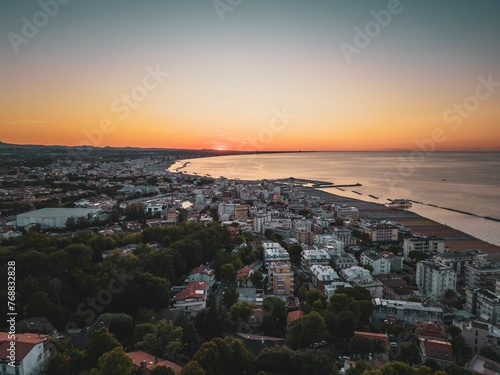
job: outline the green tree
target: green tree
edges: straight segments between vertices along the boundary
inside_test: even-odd
[[[99,358],[104,354],[112,350],[117,347],[121,347],[120,343],[116,339],[112,334],[110,334],[107,328],[104,327],[94,332],[91,338],[87,349],[88,367],[93,368],[97,367]]]
[[[348,344],[349,348],[351,354],[355,356],[364,356],[368,354],[369,353],[373,353],[374,351],[374,346],[371,340],[365,337],[355,335],[350,339]]]
[[[301,317],[292,324],[288,337],[288,345],[293,349],[307,347],[314,343],[325,339],[326,325],[325,321],[321,315],[315,311]]]
[[[196,360],[191,360],[184,366],[181,372],[181,375],[206,375],[205,371]]]
[[[318,301],[320,306],[323,308],[326,306],[327,295],[323,292],[317,289],[313,288],[306,292],[305,298],[306,304],[310,307],[312,307],[315,302]]]
[[[130,374],[133,368],[132,363],[132,359],[127,356],[124,352],[122,347],[116,347],[110,351],[105,353],[100,357],[98,361],[98,368],[91,371],[91,375],[119,375]]]
[[[284,334],[286,322],[286,306],[284,302],[279,298],[274,296],[270,296],[263,299],[263,307],[264,317],[263,322],[262,329],[265,335],[272,336],[279,336]]]
[[[400,349],[401,351],[398,360],[406,363],[410,365],[419,364],[421,360],[419,348],[418,347],[414,342],[407,341],[400,344]]]
[[[357,323],[357,319],[353,312],[349,311],[342,311],[338,316],[338,329],[337,334],[339,338],[350,339],[354,335],[354,331],[356,327]]]
[[[250,280],[255,288],[260,289],[264,288],[263,287],[263,275],[261,271],[257,270],[255,270],[250,276]]]
[[[230,311],[230,315],[232,320],[236,322],[241,321],[246,323],[251,314],[253,310],[251,305],[247,302],[243,301],[239,301],[237,302],[231,306]]]
[[[235,278],[236,274],[236,270],[233,264],[231,263],[227,263],[223,265],[222,265],[220,269],[220,278],[223,280],[229,281],[233,281]]]
[[[236,303],[237,302],[239,297],[239,293],[237,292],[236,288],[232,287],[228,287],[224,292],[222,300],[224,305],[226,309],[230,309],[232,305]]]
[[[301,262],[301,255],[303,250],[302,246],[299,244],[291,244],[287,249],[287,251],[289,254],[291,262],[296,264]]]
[[[251,352],[248,351],[240,340],[227,337],[225,339],[219,338],[215,338],[210,341],[204,343],[192,358],[190,362],[195,360],[202,367],[207,375],[222,375],[245,374],[250,375],[255,374],[255,359]]]
[[[148,373],[150,374],[148,375],[175,375],[175,371],[172,369],[168,367],[164,366],[158,366]]]
[[[143,340],[137,343],[136,346],[148,353],[161,357],[166,357],[177,361],[179,353],[183,350],[182,335],[183,335],[182,328],[173,326],[169,321],[161,320],[154,325],[153,331],[144,335]]]

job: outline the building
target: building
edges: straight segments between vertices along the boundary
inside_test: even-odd
[[[415,297],[415,292],[418,291],[418,288],[409,286],[402,276],[398,274],[393,273],[385,275],[379,275],[376,277],[383,285],[383,292],[384,298],[401,301],[406,301],[411,297]]]
[[[353,282],[355,279],[360,278],[371,277],[371,272],[366,269],[362,267],[356,266],[354,266],[349,268],[343,269],[339,272],[340,276],[347,282]]]
[[[465,343],[472,349],[472,354],[479,354],[483,347],[488,347],[494,350],[500,356],[500,328],[487,323],[474,320],[463,322],[460,326]]]
[[[221,221],[235,220],[235,204],[231,203],[222,202],[218,204],[218,214]]]
[[[390,273],[391,269],[391,264],[389,260],[383,257],[376,252],[372,250],[367,250],[369,251],[364,251],[361,255],[360,260],[362,265],[368,265],[373,268],[372,275],[376,276],[377,275]]]
[[[21,334],[17,333],[15,334],[14,358],[10,357],[11,345],[11,341],[14,341],[11,337],[10,333],[4,332],[0,332],[0,375],[14,375],[25,374],[40,375],[44,372],[46,361],[49,356],[48,349],[45,347],[48,343],[48,336],[44,335],[28,333]],[[8,364],[14,362],[14,367]]]
[[[465,284],[467,289],[472,290],[480,288],[485,289],[495,290],[496,286],[496,281],[500,279],[500,265],[493,263],[489,263],[475,262],[472,264],[465,266]]]
[[[264,251],[263,256],[265,265],[268,270],[270,265],[272,262],[290,262],[290,258],[289,253],[278,243],[274,242],[262,243]]]
[[[338,290],[342,288],[352,288],[352,285],[349,283],[341,281],[335,281],[331,283],[324,286],[324,290],[323,291],[327,296],[329,300],[337,291]]]
[[[254,272],[254,271],[252,267],[247,265],[242,268],[238,270],[237,269],[235,280],[238,287],[252,288],[253,284],[251,280],[250,281],[250,277]]]
[[[68,219],[73,219],[76,223],[79,219],[90,220],[96,218],[101,209],[93,208],[43,208],[43,209],[32,211],[17,215],[16,220],[16,225],[19,227],[24,227],[32,225],[40,225],[42,229],[50,229],[54,228],[61,229],[66,227]]]
[[[403,244],[403,255],[405,259],[409,259],[409,253],[412,251],[419,251],[431,254],[444,253],[445,249],[445,244],[443,239],[436,237],[410,237],[404,239]]]
[[[390,350],[390,345],[389,338],[387,334],[377,333],[358,331],[354,331],[354,335],[357,336],[366,338],[372,341],[374,348],[377,348],[376,352],[376,356],[378,360],[385,362],[389,361],[389,356],[388,354]]]
[[[363,277],[357,278],[353,280],[353,285],[361,287],[367,289],[370,293],[373,299],[374,298],[383,298],[383,285],[379,280],[374,278],[370,276],[371,277]]]
[[[403,270],[403,257],[401,256],[396,255],[393,253],[389,251],[383,251],[379,254],[390,262],[390,267],[391,271],[398,271]]]
[[[237,221],[246,221],[248,218],[248,206],[246,205],[236,205],[235,208],[234,215],[234,219]]]
[[[209,266],[200,265],[200,266],[195,268],[191,270],[185,282],[189,283],[190,282],[206,282],[209,288],[212,288],[215,282],[215,271]]]
[[[358,261],[355,258],[355,257],[348,253],[342,252],[344,253],[342,253],[338,255],[333,255],[331,261],[335,268],[340,270],[353,267],[358,265]]]
[[[272,218],[270,213],[258,213],[254,216],[253,220],[254,232],[258,233],[263,234],[265,229],[264,228],[265,223],[271,222]]]
[[[324,250],[320,249],[304,249],[301,254],[301,266],[304,271],[309,272],[310,267],[314,265],[328,265],[331,259],[330,255]]]
[[[341,240],[330,235],[322,234],[316,234],[314,237],[314,244],[321,248],[325,248],[327,252],[328,252],[330,256],[337,255],[341,254],[344,250],[345,246],[345,241]]]
[[[340,281],[340,277],[338,275],[334,270],[334,269],[327,265],[321,265],[317,264],[310,267],[311,279],[316,288],[323,291],[325,286],[330,284],[336,281]]]
[[[312,245],[314,240],[314,234],[311,230],[301,229],[293,229],[292,232],[292,237],[296,239],[301,244],[303,244]]]
[[[483,357],[476,354],[465,366],[464,368],[467,372],[472,374],[491,375],[496,375],[500,374],[500,364],[492,360]]]
[[[350,221],[357,221],[359,217],[359,210],[355,207],[353,207],[345,205],[335,205],[334,208],[336,215],[339,218]]]
[[[448,337],[443,326],[435,323],[429,322],[417,322],[415,326],[415,335],[418,339],[422,338],[423,339],[431,339],[435,340],[446,341]]]
[[[417,286],[425,297],[438,301],[443,299],[444,293],[448,290],[456,291],[456,281],[457,283],[456,273],[449,267],[433,261],[422,261],[417,263],[416,282]]]
[[[423,364],[429,359],[435,360],[440,369],[443,370],[453,364],[454,362],[452,350],[452,345],[448,342],[437,340],[423,339],[419,339],[419,347],[421,354],[421,359]]]
[[[207,283],[203,282],[189,282],[186,288],[182,290],[175,295],[175,300],[174,307],[183,309],[185,314],[188,316],[194,316],[198,312],[206,307],[207,291]]]
[[[431,306],[427,306],[420,302],[400,301],[376,298],[374,301],[375,309],[372,315],[374,324],[379,325],[389,319],[397,320],[407,324],[415,325],[417,322],[428,321],[443,325],[443,317],[444,313],[442,307]]]
[[[180,375],[183,367],[167,360],[159,359],[159,358],[149,354],[142,351],[136,351],[134,352],[130,352],[125,354],[132,360],[133,367],[137,374],[142,375],[146,375],[148,374],[157,367],[162,366],[172,369],[176,375]]]
[[[496,324],[500,322],[500,296],[494,295],[496,294],[487,289],[476,289],[474,290],[466,290],[466,301],[465,310],[473,314],[482,320],[489,323]]]
[[[458,277],[465,274],[465,266],[472,265],[475,261],[486,262],[487,254],[479,250],[470,249],[463,252],[445,252],[434,256],[435,260],[451,268],[455,271]]]
[[[398,228],[394,225],[386,223],[377,223],[379,224],[372,225],[365,228],[365,231],[370,237],[373,242],[384,243],[390,242],[394,242],[398,240]]]
[[[268,289],[272,290],[272,293],[276,295],[283,295],[288,296],[293,294],[294,278],[294,274],[292,270],[291,266],[289,262],[271,262],[268,268],[268,272],[269,280]]]

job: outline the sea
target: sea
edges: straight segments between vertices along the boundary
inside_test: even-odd
[[[330,182],[336,185],[360,184],[362,186],[339,188],[324,188],[320,190],[338,195],[378,203],[384,203],[391,199],[409,199],[421,203],[413,203],[411,210],[420,215],[455,228],[482,240],[500,246],[500,221],[489,220],[484,217],[500,219],[500,152],[436,152],[432,153],[414,152],[295,152],[212,157],[178,161],[170,168],[170,172],[178,168],[186,173],[245,180],[275,179],[292,177],[303,179]],[[449,209],[470,213],[466,214],[448,210]],[[433,207],[428,204],[442,207]]]

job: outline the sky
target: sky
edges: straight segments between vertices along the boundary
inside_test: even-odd
[[[44,0],[36,1],[2,0],[0,6],[0,142],[23,144],[117,146],[238,150],[242,151],[301,150],[500,150],[500,2],[496,0],[400,0],[379,1],[333,0],[114,0],[105,1],[73,0]]]

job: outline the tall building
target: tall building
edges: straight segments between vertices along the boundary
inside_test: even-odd
[[[435,260],[452,268],[456,272],[458,276],[465,274],[465,267],[472,264],[476,261],[486,261],[487,254],[479,250],[470,249],[462,252],[447,252],[438,254],[434,256]]]
[[[404,239],[403,246],[403,255],[405,259],[409,259],[409,253],[412,251],[420,251],[431,254],[440,253],[444,253],[445,248],[445,244],[443,239],[436,237],[410,237]]]
[[[262,244],[264,251],[263,255],[265,264],[267,269],[269,269],[271,262],[289,262],[290,258],[289,254],[279,243],[273,242],[268,243],[264,243]]]
[[[294,275],[293,271],[289,262],[271,262],[268,268],[268,274],[269,280],[268,289],[271,289],[273,294],[278,295],[283,295],[288,296],[293,294],[294,279]]]
[[[465,308],[466,310],[482,320],[494,324],[500,323],[500,297],[491,291],[486,289],[476,289],[474,290],[466,290],[466,303]]]
[[[372,275],[374,276],[382,274],[389,274],[391,271],[391,264],[389,260],[381,256],[373,250],[369,250],[362,253],[360,259],[362,265],[368,265],[373,268]]]
[[[339,206],[341,205],[337,205],[333,207],[336,214],[336,216],[342,219],[348,220],[351,221],[357,221],[359,217],[359,210],[355,207],[353,207],[345,205]]]
[[[437,301],[442,300],[445,292],[450,289],[454,291],[456,290],[456,273],[449,267],[434,261],[422,261],[417,263],[416,282],[417,286],[424,296]]]
[[[500,265],[493,263],[475,262],[465,266],[465,281],[467,289],[472,290],[480,288],[484,289],[495,290],[496,286],[496,281],[500,279]]]

